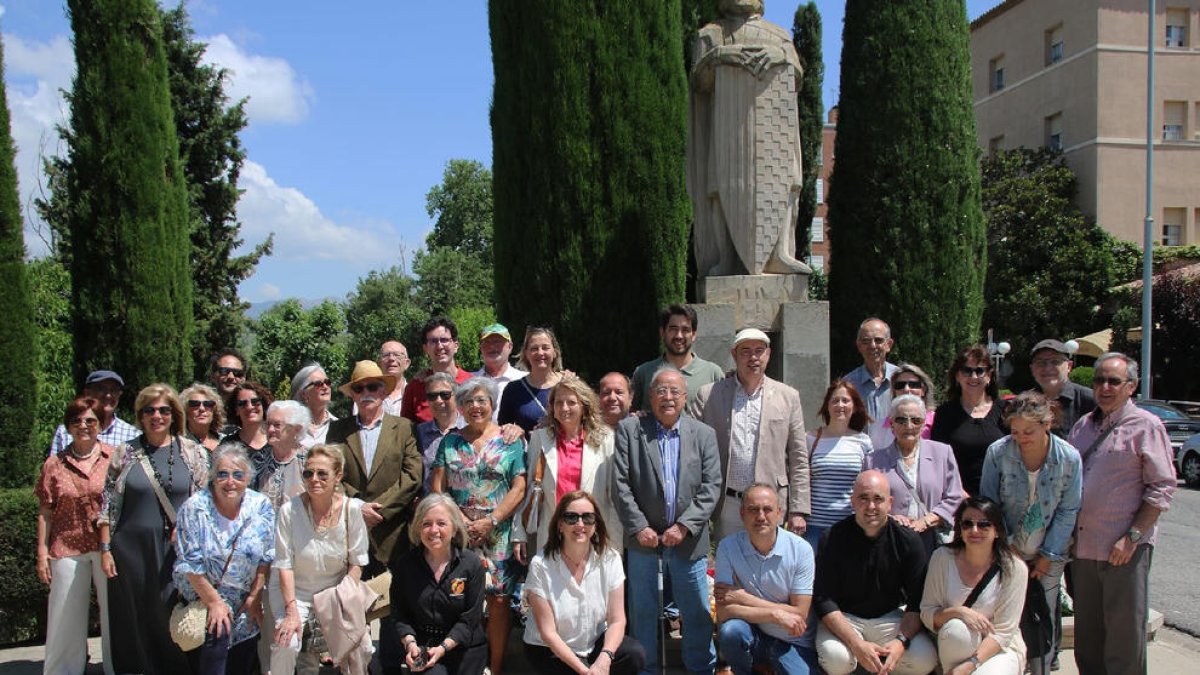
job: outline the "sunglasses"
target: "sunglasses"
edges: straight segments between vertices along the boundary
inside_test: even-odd
[[[215,473],[217,481],[223,481],[232,478],[235,480],[240,482],[245,480],[246,476],[246,472],[242,470],[236,470],[232,471],[224,470],[220,470]]]
[[[72,426],[82,425],[88,427],[98,426],[99,420],[94,417],[85,418],[81,417],[74,417],[69,420],[69,425]]]
[[[993,524],[990,520],[979,520],[965,519],[965,518],[960,521],[962,530],[964,531],[972,529],[976,529],[982,531],[992,530]]]
[[[590,526],[596,524],[596,515],[594,512],[582,513],[566,511],[562,514],[562,520],[569,525],[574,525],[578,523],[582,520],[583,524]]]
[[[971,376],[982,377],[988,373],[988,368],[981,366],[972,367],[968,366],[960,367],[959,372],[965,376]]]
[[[427,400],[432,402],[436,400],[449,401],[453,396],[452,392],[445,391],[447,392],[427,392],[426,395]]]
[[[140,413],[146,416],[150,416],[156,413],[162,416],[168,417],[172,415],[172,407],[165,405],[161,406],[146,406],[140,409]]]
[[[326,481],[330,478],[331,474],[328,470],[318,470],[306,469],[302,471],[301,475],[304,480],[310,480],[315,476],[322,481]]]
[[[216,402],[211,400],[187,400],[187,407],[194,410],[202,408],[209,410],[215,409]]]
[[[922,383],[918,381],[910,381],[907,380],[903,381],[898,381],[893,384],[893,389],[897,391],[922,389],[923,387]]]
[[[258,397],[238,400],[236,404],[238,408],[261,407],[262,403],[262,399]]]
[[[351,391],[356,394],[360,394],[366,391],[372,393],[378,392],[384,388],[384,384],[381,382],[372,382],[364,384],[355,384],[350,387]]]
[[[1114,377],[1095,376],[1092,382],[1095,387],[1106,385],[1113,387],[1119,387],[1130,380]]]
[[[245,370],[241,368],[223,367],[217,367],[216,372],[221,376],[233,375],[236,377],[240,378],[244,376]]]
[[[922,426],[924,423],[924,419],[919,417],[913,417],[900,416],[892,418],[893,425],[902,426]]]
[[[330,387],[332,384],[332,380],[328,378],[325,379],[312,381],[306,384],[304,388],[306,389],[313,388]]]

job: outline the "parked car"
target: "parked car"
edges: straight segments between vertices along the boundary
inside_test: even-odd
[[[1175,461],[1178,476],[1184,479],[1189,486],[1200,487],[1200,420],[1194,419],[1166,401],[1147,399],[1136,401],[1138,406],[1158,416],[1168,431],[1172,447],[1175,453]]]
[[[1200,487],[1200,432],[1190,437],[1176,453],[1177,474],[1191,487]]]

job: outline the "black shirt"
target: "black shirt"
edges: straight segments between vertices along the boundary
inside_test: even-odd
[[[1094,410],[1097,406],[1092,390],[1071,381],[1067,381],[1058,397],[1050,403],[1057,403],[1059,409],[1056,423],[1052,429],[1053,433],[1065,439],[1078,419]],[[1033,390],[1042,392],[1042,386],[1035,384]]]
[[[405,553],[392,569],[392,582],[390,590],[391,614],[396,623],[396,639],[402,643],[405,635],[413,635],[421,646],[435,646],[448,637],[458,644],[467,647],[483,644],[487,641],[481,623],[485,574],[482,562],[475,552],[456,549],[440,581],[434,580],[433,573],[425,559],[423,546],[418,546]]]
[[[930,439],[951,445],[958,466],[963,488],[969,496],[979,494],[983,466],[988,446],[1009,433],[1003,421],[1004,401],[995,399],[991,408],[984,418],[972,418],[959,401],[948,401],[937,408],[930,435]]]
[[[819,618],[838,610],[862,618],[878,618],[905,605],[907,612],[919,613],[927,566],[926,548],[917,534],[889,519],[878,537],[870,540],[852,515],[831,526],[823,539],[817,559],[813,601]]]

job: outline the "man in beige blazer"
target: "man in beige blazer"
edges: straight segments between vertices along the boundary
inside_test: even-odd
[[[771,352],[769,336],[757,329],[744,329],[735,336],[732,353],[735,364],[735,375],[704,387],[689,408],[690,414],[713,428],[717,437],[722,473],[720,500],[714,512],[715,532],[718,540],[744,528],[740,514],[742,493],[756,482],[776,486],[780,502],[787,505],[786,527],[795,534],[803,534],[810,509],[809,467],[802,408],[797,390],[765,375]]]

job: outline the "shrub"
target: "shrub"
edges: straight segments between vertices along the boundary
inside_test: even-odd
[[[1094,368],[1090,366],[1080,366],[1072,369],[1069,375],[1069,379],[1075,383],[1090,389],[1092,386],[1092,381],[1094,374]]]
[[[31,488],[25,488],[0,490],[0,519],[5,525],[0,531],[0,590],[0,645],[44,637],[45,631],[47,589],[36,576],[36,521],[38,503]]]

